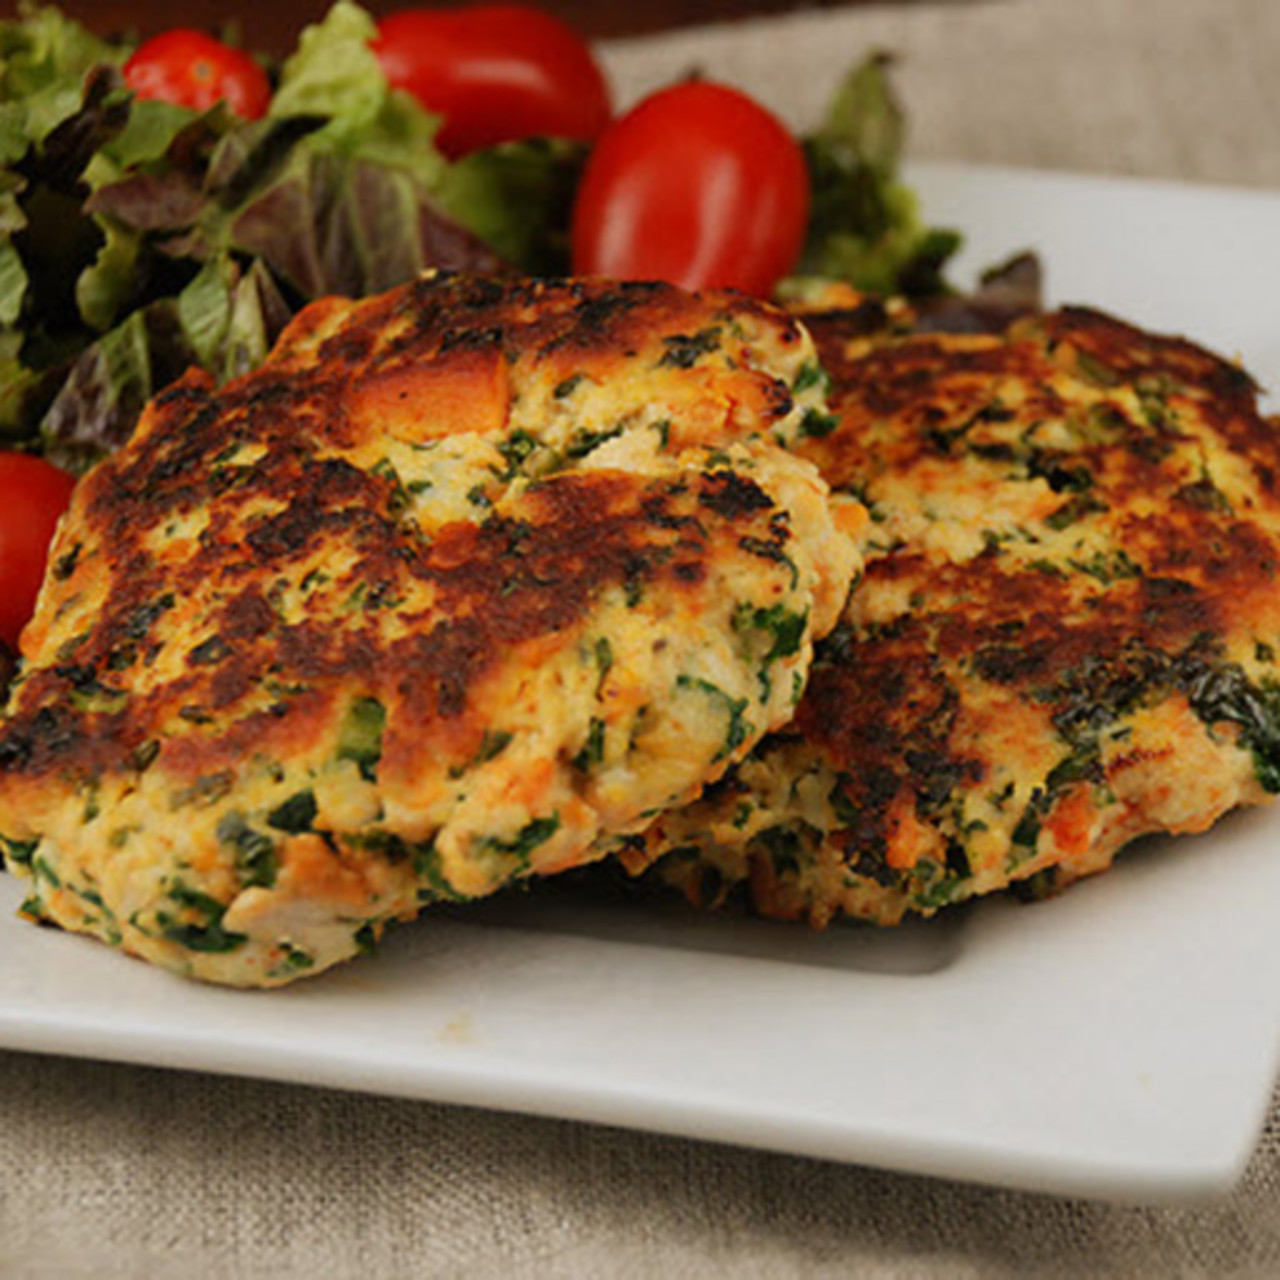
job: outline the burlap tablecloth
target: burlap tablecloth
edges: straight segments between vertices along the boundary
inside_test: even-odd
[[[223,1277],[734,1277],[1171,1277],[1280,1276],[1280,1112],[1274,1112],[1248,1174],[1231,1198],[1192,1209],[1126,1207],[993,1190],[588,1126],[264,1083],[0,1053],[0,1276]],[[897,50],[916,157],[1078,169],[1280,187],[1280,0],[955,0],[951,3],[835,12],[627,43],[607,52],[625,99],[694,65],[749,86],[797,125],[812,121],[839,73],[869,45]]]

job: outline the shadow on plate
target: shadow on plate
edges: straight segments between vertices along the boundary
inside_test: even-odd
[[[970,912],[964,906],[931,920],[911,919],[894,929],[840,920],[821,932],[802,925],[754,918],[733,904],[715,912],[695,909],[682,900],[629,887],[602,876],[582,876],[535,883],[526,890],[504,894],[469,907],[435,907],[433,914],[464,924],[599,939],[611,942],[726,955],[837,970],[904,976],[933,975],[951,965],[960,954]]]

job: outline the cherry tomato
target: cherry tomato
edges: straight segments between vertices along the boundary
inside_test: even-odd
[[[543,135],[585,140],[597,138],[612,116],[606,80],[587,43],[565,24],[545,12],[519,5],[481,5],[460,10],[411,9],[382,18],[374,48],[390,83],[413,94],[426,108],[445,118],[436,143],[450,159],[496,143]]]
[[[795,264],[803,245],[810,202],[809,178],[801,148],[782,123],[752,99],[731,87],[692,80],[655,93],[618,120],[603,134],[587,163],[575,203],[572,233],[573,271],[625,279],[662,279],[688,288],[731,287],[765,297]]]
[[[128,60],[123,68],[126,82],[141,98],[155,99],[203,111],[225,99],[232,111],[247,119],[258,119],[266,112],[272,92],[265,70],[248,54],[195,29],[178,28],[145,41]]]
[[[68,504],[75,482],[73,477],[38,457],[3,451],[0,455],[0,641],[16,652],[19,634],[32,613],[44,574],[50,544],[59,518]]]

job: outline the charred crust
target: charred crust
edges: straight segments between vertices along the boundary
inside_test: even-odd
[[[703,478],[699,503],[726,519],[733,519],[756,512],[770,509],[775,505],[769,495],[754,481],[738,472],[724,470]]]
[[[1228,657],[1232,646],[1279,625],[1274,586],[1280,570],[1275,492],[1280,470],[1280,429],[1257,413],[1254,383],[1244,372],[1183,339],[1152,335],[1084,307],[1019,321],[1003,336],[898,335],[886,318],[861,309],[804,315],[832,384],[840,431],[802,445],[832,485],[874,504],[886,477],[900,487],[885,499],[886,515],[919,466],[936,483],[940,460],[964,461],[999,500],[1034,499],[1039,516],[990,534],[984,550],[950,561],[940,528],[933,551],[874,530],[865,575],[842,625],[820,644],[795,726],[812,757],[839,780],[829,798],[837,826],[829,838],[851,874],[894,891],[915,891],[889,861],[904,806],[929,825],[946,854],[941,874],[953,879],[970,874],[956,815],[991,767],[957,730],[961,713],[994,699],[1021,703],[1061,751],[1060,766],[1039,790],[1040,818],[1073,786],[1105,783],[1097,735],[1132,711],[1179,695],[1205,725],[1230,723],[1256,757],[1263,787],[1280,790],[1272,685],[1260,685]],[[763,890],[765,910],[794,914],[793,886]]]
[[[0,740],[9,767],[34,773],[54,769],[88,772],[119,767],[124,754],[153,737],[166,718],[192,706],[219,718],[221,730],[209,729],[195,748],[172,755],[172,765],[203,771],[230,766],[296,715],[316,714],[316,698],[297,697],[249,711],[273,666],[306,685],[321,681],[331,697],[372,677],[394,691],[411,726],[464,715],[488,674],[526,643],[579,627],[605,591],[630,585],[687,592],[703,582],[714,545],[731,547],[753,534],[785,556],[786,534],[754,500],[717,512],[682,482],[638,481],[618,473],[564,473],[530,489],[524,517],[447,526],[430,544],[410,538],[392,523],[345,507],[350,489],[343,470],[329,470],[341,483],[311,489],[312,502],[286,511],[245,539],[239,573],[226,571],[223,541],[213,538],[181,570],[175,593],[215,579],[222,601],[206,621],[214,636],[188,653],[182,677],[148,694],[131,696],[105,736],[94,712],[47,711],[74,689],[97,688],[106,653],[121,635],[141,636],[174,601],[140,604],[130,599],[127,582],[112,599],[82,658],[37,672]],[[352,574],[324,589],[337,594],[361,583],[414,600],[413,582],[431,587],[429,613],[407,615],[411,634],[391,641],[380,630],[383,613],[366,595],[342,625],[335,625],[332,611],[286,623],[262,589],[270,570],[278,572],[309,552],[310,539],[294,535],[294,527],[320,533],[368,533],[351,541],[361,553]],[[322,491],[338,504],[337,509],[317,504]]]

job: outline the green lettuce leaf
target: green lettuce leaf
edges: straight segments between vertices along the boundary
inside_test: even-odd
[[[130,246],[119,241],[112,242],[80,211],[84,196],[83,173],[100,147],[120,133],[130,110],[117,69],[101,63],[84,75],[77,108],[31,144],[18,168],[0,169],[0,258],[5,266],[0,275],[0,327],[17,336],[24,363],[39,370],[57,362],[68,345],[74,346],[85,323],[82,302],[100,328],[110,324],[119,309],[117,296],[129,292]]]
[[[284,62],[278,87],[268,110],[272,118],[309,115],[331,120],[337,133],[361,134],[373,124],[391,91],[370,43],[377,35],[376,22],[365,10],[347,0],[338,0],[320,23],[305,28],[300,37],[297,51]]]
[[[186,137],[189,145],[198,145],[201,139],[208,136],[218,137],[227,132],[238,122],[225,104],[220,103],[204,113],[164,102],[134,98],[123,127],[116,136],[108,141],[86,170],[86,179],[93,189],[119,179],[125,173],[139,167],[166,163],[179,139]]]
[[[177,298],[177,316],[184,336],[198,362],[221,382],[260,365],[292,313],[276,286],[273,277],[260,260],[255,259],[245,271],[230,254],[211,259]]]
[[[338,0],[321,22],[303,30],[297,52],[286,61],[268,113],[272,119],[313,116],[321,125],[309,139],[309,146],[408,171],[424,188],[431,189],[439,182],[447,164],[433,145],[440,118],[424,110],[411,95],[392,89],[370,44],[378,32],[374,18],[349,0]]]
[[[81,108],[83,78],[96,65],[120,65],[128,52],[101,40],[51,6],[37,7],[22,3],[19,20],[0,21],[0,165],[13,165],[34,145],[42,142],[54,128]]]
[[[53,85],[73,82],[77,90],[84,75],[93,65],[104,64],[122,65],[129,51],[98,38],[80,24],[64,15],[56,7],[19,3],[19,20],[0,21],[0,97],[7,101],[28,99]]]
[[[14,331],[20,319],[29,283],[29,277],[12,237],[26,228],[27,220],[18,198],[27,183],[21,176],[0,169],[0,334],[9,331],[15,355],[21,344],[21,335]]]
[[[221,380],[237,377],[259,366],[264,360],[293,313],[277,287],[274,278],[260,260],[255,260],[232,286],[229,322],[220,346],[217,374]]]
[[[541,138],[506,144],[471,153],[450,166],[443,179],[439,195],[446,209],[490,246],[504,260],[534,275],[564,275],[569,270],[569,233],[573,202],[589,148],[571,140]]]
[[[114,223],[99,221],[103,242],[92,263],[81,272],[76,281],[76,305],[82,319],[92,330],[103,331],[112,326],[134,296],[139,281],[142,241],[138,235]]]
[[[795,278],[784,283],[783,294],[803,293],[813,280],[841,280],[867,292],[926,296],[947,291],[942,269],[961,244],[956,232],[928,228],[922,220],[914,192],[899,179],[898,171],[905,139],[905,119],[889,80],[890,58],[880,52],[867,58],[852,71],[835,94],[822,127],[803,142],[812,188],[812,207],[806,243]]]

